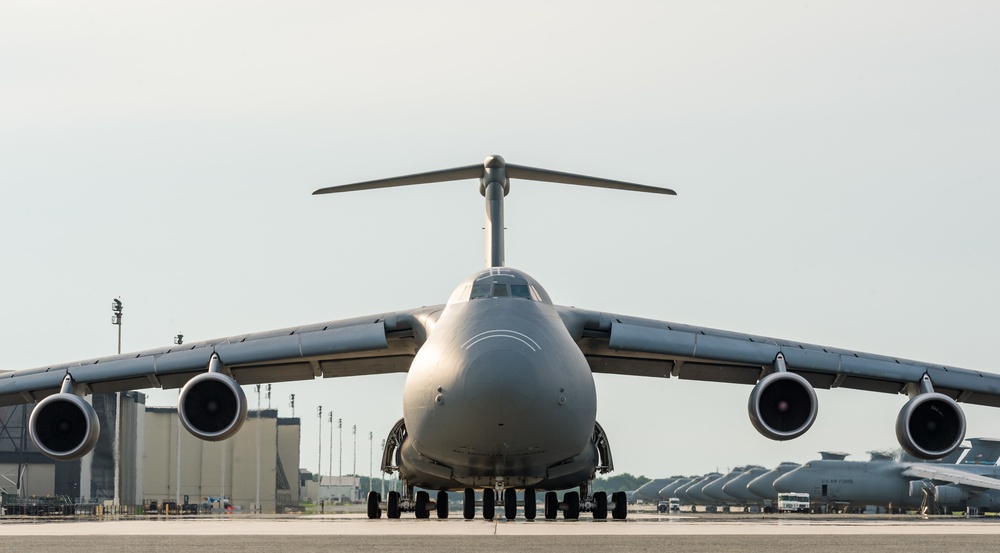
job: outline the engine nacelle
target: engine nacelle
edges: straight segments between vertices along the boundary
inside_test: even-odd
[[[197,376],[188,381],[183,388],[178,399],[178,411],[181,423],[190,433],[201,439],[211,441],[221,441],[233,436],[243,425],[247,417],[247,402],[245,394],[237,382],[232,378],[219,372],[209,372]]]
[[[49,396],[39,402],[32,411],[29,421],[29,434],[34,444],[47,456],[54,459],[64,461],[79,459],[94,449],[100,434],[100,425],[95,411],[89,403],[77,395],[65,392]]]
[[[794,373],[782,371],[770,374],[759,381],[751,392],[748,405],[749,415],[752,423],[759,433],[773,440],[787,440],[795,438],[806,432],[814,422],[818,411],[818,403],[814,389],[804,377]]]
[[[954,451],[964,439],[966,428],[966,421],[963,411],[956,401],[943,394],[937,393],[922,393],[915,396],[904,405],[896,420],[896,433],[899,443],[906,452],[920,459],[929,460],[941,458]]]
[[[941,505],[954,506],[958,506],[963,502],[969,499],[969,495],[967,491],[956,485],[939,485],[934,487],[934,498],[937,503]]]

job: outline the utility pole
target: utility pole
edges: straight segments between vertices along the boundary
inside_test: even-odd
[[[373,432],[369,431],[370,451],[369,489],[368,491],[370,494],[373,489],[373,436]]]
[[[353,488],[353,478],[357,478],[357,470],[356,466],[357,458],[357,428],[356,424],[352,426],[353,439],[354,443],[353,450],[353,458],[354,456],[353,464],[353,468],[352,475],[353,473],[352,482],[352,490]],[[352,500],[354,500],[353,493],[352,494]]]

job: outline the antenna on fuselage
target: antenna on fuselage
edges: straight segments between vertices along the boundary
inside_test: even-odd
[[[660,194],[676,195],[675,190],[600,178],[511,164],[507,164],[500,155],[487,156],[483,164],[448,169],[324,188],[314,191],[313,195],[376,189],[478,178],[480,182],[480,191],[486,200],[486,261],[488,267],[504,267],[503,198],[510,192],[509,178]]]

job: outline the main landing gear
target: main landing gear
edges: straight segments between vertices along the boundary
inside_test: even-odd
[[[594,520],[607,520],[609,512],[613,520],[624,520],[627,516],[627,498],[625,492],[613,492],[609,498],[607,492],[596,492],[591,496],[585,495],[583,500],[579,491],[566,492],[560,502],[556,492],[549,491],[544,494],[543,516],[547,520],[557,519],[560,512],[565,520],[578,520],[582,512],[591,512]],[[527,520],[535,520],[537,513],[537,494],[534,488],[522,489],[523,497],[519,502],[517,489],[498,486],[499,489],[489,488],[482,490],[482,500],[477,500],[475,490],[467,488],[463,491],[462,514],[465,520],[474,520],[479,507],[482,519],[493,520],[497,517],[497,506],[502,507],[504,518],[509,521],[517,520],[519,512]],[[384,501],[379,492],[369,492],[367,500],[367,512],[370,519],[381,518],[384,510],[388,519],[400,518],[402,512],[413,512],[417,519],[428,519],[433,511],[439,519],[449,518],[448,493],[440,490],[433,500],[427,491],[414,492],[410,487],[405,495],[401,496],[398,492],[389,491]],[[580,488],[586,494],[587,485]]]

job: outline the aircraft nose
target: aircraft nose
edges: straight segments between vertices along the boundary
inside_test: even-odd
[[[464,376],[464,389],[467,400],[478,410],[495,415],[511,414],[529,411],[533,402],[537,401],[539,391],[542,386],[539,370],[528,356],[518,351],[507,349],[492,349],[482,353],[468,364]]]
[[[800,472],[801,469],[795,469],[786,474],[781,476],[774,481],[774,488],[778,493],[795,492],[799,492],[804,491],[803,484],[805,480]]]
[[[752,481],[747,485],[747,489],[752,493],[762,498],[771,499],[775,497],[776,493],[771,481],[764,475]]]

